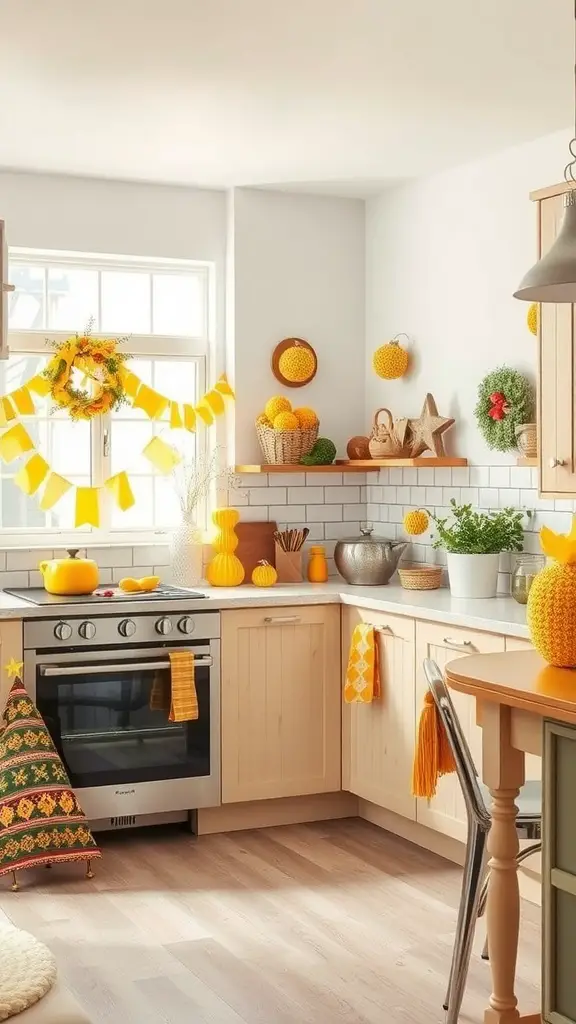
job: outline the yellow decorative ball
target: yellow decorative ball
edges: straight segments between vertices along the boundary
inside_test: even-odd
[[[309,429],[319,425],[319,419],[314,410],[308,407],[303,407],[301,408],[297,408],[293,410],[293,414],[297,418],[299,425],[302,429]]]
[[[403,524],[405,532],[410,535],[415,536],[423,534],[427,529],[429,525],[429,516],[424,510],[416,509],[408,512],[404,517]]]
[[[301,383],[307,381],[314,373],[316,362],[313,353],[305,346],[295,344],[283,352],[279,359],[278,366],[280,373],[285,380],[295,383]]]
[[[266,414],[263,413],[258,415],[255,421],[256,425],[261,425],[267,427],[272,427],[272,423]]]
[[[274,419],[273,424],[274,430],[295,430],[299,428],[299,422],[296,416],[291,412],[280,412]]]
[[[408,353],[395,339],[381,346],[374,352],[373,359],[373,367],[376,374],[382,378],[387,379],[394,379],[402,377],[405,374],[408,367],[409,358]]]
[[[529,308],[527,314],[527,325],[529,330],[533,335],[537,335],[538,331],[539,309],[539,303],[532,303]]]
[[[257,566],[253,570],[251,579],[253,584],[260,587],[271,587],[277,582],[277,573],[275,569],[270,563],[265,560],[261,560]]]
[[[273,423],[276,417],[283,412],[290,412],[292,408],[290,401],[286,398],[282,396],[276,396],[269,399],[266,404],[264,412],[268,419]]]

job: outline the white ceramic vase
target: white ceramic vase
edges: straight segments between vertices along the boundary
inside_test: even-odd
[[[197,586],[202,579],[202,562],[203,544],[202,531],[193,520],[186,519],[177,527],[173,531],[170,538],[170,561],[172,573],[172,582],[176,585],[186,587]]]
[[[459,554],[447,552],[447,563],[451,593],[453,597],[470,599],[491,598],[495,597],[497,592],[498,574],[500,554]]]

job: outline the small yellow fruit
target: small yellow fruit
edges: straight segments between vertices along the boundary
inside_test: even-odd
[[[537,335],[538,331],[539,309],[539,303],[532,303],[528,309],[527,318],[527,325],[529,330],[533,335]]]
[[[317,426],[319,423],[318,417],[314,410],[308,407],[301,407],[293,410],[293,414],[297,418],[299,425],[302,429],[310,429]]]
[[[306,347],[295,342],[294,345],[284,351],[280,357],[278,363],[278,368],[281,374],[284,379],[293,383],[302,383],[308,381],[314,373],[316,366],[316,361],[314,355],[311,350]]]
[[[277,573],[274,567],[270,565],[270,563],[262,559],[252,572],[252,583],[257,586],[262,587],[271,587],[277,582]]]
[[[271,428],[272,424],[267,415],[263,413],[258,415],[255,421],[256,425],[260,425]]]
[[[290,401],[286,398],[282,396],[274,396],[266,402],[264,413],[273,424],[276,417],[283,412],[290,412],[292,408]]]
[[[140,582],[133,578],[127,577],[119,580],[119,588],[123,591],[127,593],[135,593],[140,591]]]
[[[275,430],[295,430],[299,428],[299,422],[296,416],[291,412],[286,411],[278,414],[273,421],[273,426]]]
[[[382,378],[387,379],[394,379],[402,377],[407,371],[409,359],[408,352],[399,345],[398,341],[393,340],[375,350],[373,357],[373,367],[376,374]]]
[[[156,576],[146,576],[148,577],[143,577],[138,580],[140,590],[148,592],[154,590],[159,585],[160,581],[160,577]]]
[[[407,512],[404,517],[403,524],[405,532],[410,535],[415,536],[423,534],[427,529],[429,525],[429,515],[423,510],[417,509]]]

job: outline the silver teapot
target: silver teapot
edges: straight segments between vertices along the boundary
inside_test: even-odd
[[[398,566],[399,560],[408,546],[407,542],[390,540],[382,537],[372,536],[373,529],[370,523],[361,527],[361,536],[339,540],[335,546],[334,557],[337,570],[346,582],[352,585],[379,586],[388,584]]]

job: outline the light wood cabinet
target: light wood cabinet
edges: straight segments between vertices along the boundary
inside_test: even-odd
[[[416,710],[419,715],[428,686],[422,668],[424,659],[433,659],[442,670],[446,663],[466,654],[502,652],[505,648],[504,637],[437,623],[416,622]],[[466,841],[467,823],[465,806],[456,774],[445,776],[439,780],[437,794],[430,802],[419,798],[417,804],[416,818],[419,823],[461,841]],[[482,765],[482,732],[476,721],[476,701],[469,695],[451,691],[451,696],[479,773]]]
[[[301,606],[223,611],[221,615],[222,687],[222,803],[228,803],[338,791],[341,787],[340,607],[336,605]]]
[[[525,754],[525,774],[526,780],[540,780],[542,776],[542,759],[536,755],[530,754]],[[505,651],[526,651],[534,649],[530,641],[524,639],[512,637],[505,637]]]
[[[363,798],[412,820],[416,819],[416,802],[411,793],[411,777],[415,731],[415,690],[414,686],[415,622],[409,618],[345,606],[342,610],[342,668],[345,675],[351,638],[355,626],[361,622],[370,622],[377,630],[382,690],[381,698],[369,704],[342,704],[342,788]]]
[[[3,711],[8,694],[13,682],[6,674],[5,665],[12,659],[21,662],[23,658],[23,636],[22,621],[6,619],[0,622],[0,717]]]

